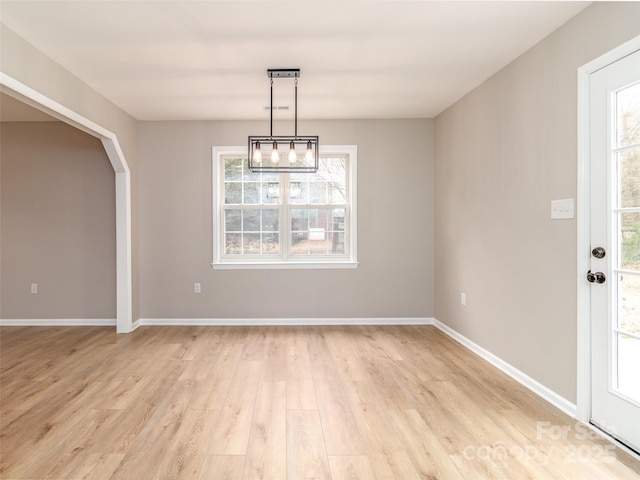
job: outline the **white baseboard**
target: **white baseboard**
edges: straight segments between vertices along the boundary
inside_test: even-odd
[[[324,325],[328,326],[333,325],[433,325],[434,318],[424,317],[407,317],[403,318],[254,318],[236,319],[214,318],[141,318],[133,324],[133,329],[143,325],[148,326],[308,326],[315,325],[320,326]]]
[[[552,390],[527,375],[487,350],[470,340],[451,328],[434,318],[432,323],[440,330],[473,352],[493,365],[530,390],[562,411],[573,418],[576,418],[577,412],[577,406]]]
[[[116,326],[116,319],[0,319],[0,326]]]

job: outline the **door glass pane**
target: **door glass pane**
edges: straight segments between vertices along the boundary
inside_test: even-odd
[[[624,208],[629,208],[640,207],[640,147],[626,150],[618,154],[619,164],[619,168],[621,173],[620,184],[620,206]]]
[[[619,234],[620,242],[620,267],[623,269],[636,270],[640,271],[640,212],[634,212],[630,213],[621,213],[620,216],[619,226],[620,230]]]
[[[617,388],[620,393],[640,403],[640,383],[638,371],[638,365],[640,365],[640,340],[626,335],[619,334],[617,342],[618,361],[617,368]]]
[[[617,123],[616,127],[617,137],[617,146],[622,147],[640,143],[640,82],[617,92],[616,97],[616,101]]]
[[[640,335],[640,275],[626,274],[619,274],[618,293],[619,302],[618,321],[618,328],[622,329],[628,332]]]

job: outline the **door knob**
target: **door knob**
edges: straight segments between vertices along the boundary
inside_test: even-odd
[[[587,280],[591,283],[596,283],[601,284],[605,282],[606,281],[606,277],[604,273],[600,272],[595,272],[595,273],[590,270],[589,270],[587,274]]]
[[[605,257],[606,253],[605,249],[602,247],[596,247],[591,251],[592,255],[596,258],[601,259]]]

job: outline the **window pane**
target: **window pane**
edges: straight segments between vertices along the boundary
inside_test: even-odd
[[[225,204],[242,204],[242,183],[225,183]]]
[[[260,233],[247,233],[243,235],[243,253],[248,254],[261,254]]]
[[[241,231],[241,210],[230,210],[226,209],[225,212],[225,232],[237,232]]]
[[[232,159],[225,159],[225,164],[224,181],[240,181],[242,178],[242,173],[244,160],[242,159],[230,158]]]
[[[262,231],[269,232],[278,232],[279,228],[279,210],[275,209],[263,209],[262,212]]]
[[[336,182],[331,182],[328,186],[328,204],[346,204],[346,189],[344,183],[341,184]]]
[[[262,245],[263,254],[280,254],[279,238],[279,234],[275,233],[266,233],[262,235],[263,244]]]
[[[263,184],[262,193],[262,204],[280,204],[280,183],[277,181],[270,181]]]
[[[302,182],[298,181],[294,182],[292,181],[290,184],[290,193],[289,191],[290,198],[290,202],[297,205],[304,204],[308,204],[309,190],[309,186],[308,182]]]
[[[250,231],[260,231],[260,210],[250,209],[252,210],[243,210],[242,214],[243,220],[243,229],[245,232]]]
[[[308,255],[308,234],[303,232],[293,232],[291,240],[291,255]]]
[[[290,181],[289,193],[289,197],[292,202],[296,201],[295,200],[300,198],[302,194],[302,182],[294,181]]]
[[[241,241],[242,235],[238,233],[234,233],[230,234],[225,234],[225,254],[230,255],[234,255],[242,253]]]
[[[291,229],[293,232],[300,231],[308,231],[308,216],[309,218],[308,210],[304,209],[292,209],[290,214],[291,216]]]
[[[243,204],[259,204],[259,183],[244,183],[244,187]]]
[[[327,183],[312,182],[309,187],[310,192],[309,195],[309,204],[327,204],[327,197],[326,193],[327,189]]]
[[[259,172],[252,172],[250,171],[245,162],[244,166],[243,181],[246,182],[260,182],[261,178],[261,176]]]

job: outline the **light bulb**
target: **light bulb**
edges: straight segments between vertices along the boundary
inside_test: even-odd
[[[311,162],[313,159],[313,154],[311,142],[309,141],[307,145],[307,150],[305,156],[305,160],[309,162]]]
[[[274,141],[273,144],[273,148],[271,156],[271,160],[274,164],[275,163],[279,162],[279,155],[277,142]]]
[[[291,165],[297,161],[297,157],[295,149],[295,145],[293,141],[291,141],[290,144],[290,150],[288,156],[288,158]]]
[[[258,142],[256,142],[256,146],[254,152],[253,158],[254,162],[259,163],[261,163],[262,159],[262,157],[260,147],[260,143]]]

